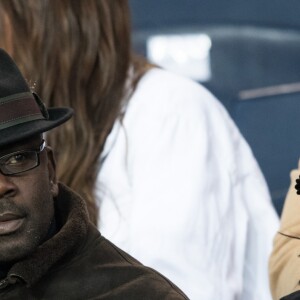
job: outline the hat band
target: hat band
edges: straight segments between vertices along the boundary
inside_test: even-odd
[[[41,119],[45,119],[41,112],[39,107],[31,93],[19,93],[21,94],[16,94],[12,96],[0,99],[0,130],[9,127],[17,125],[31,121]]]

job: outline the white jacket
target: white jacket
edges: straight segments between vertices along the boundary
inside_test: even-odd
[[[107,141],[101,158],[103,163],[98,178],[98,190],[100,201],[100,229],[102,234],[146,265],[153,267],[168,277],[184,291],[191,299],[200,300],[270,300],[267,266],[273,238],[278,228],[278,219],[271,203],[266,183],[249,147],[224,108],[204,87],[192,81],[159,69],[152,69],[144,75],[129,102],[122,124],[117,120]]]

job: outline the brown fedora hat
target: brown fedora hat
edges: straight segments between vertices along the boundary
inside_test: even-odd
[[[32,136],[47,131],[60,125],[70,119],[73,113],[71,108],[64,107],[47,109],[38,96],[30,91],[29,87],[18,68],[10,56],[2,49],[0,49],[0,147]]]

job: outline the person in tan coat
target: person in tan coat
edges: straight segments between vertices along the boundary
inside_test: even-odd
[[[291,183],[285,202],[281,218],[280,229],[275,237],[273,249],[269,262],[270,278],[270,284],[272,295],[274,300],[293,300],[300,299],[300,195],[298,195],[295,187],[297,178],[299,178],[300,172],[300,166],[299,169],[291,171]],[[297,188],[300,187],[298,180]]]

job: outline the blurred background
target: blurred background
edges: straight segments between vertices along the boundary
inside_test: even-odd
[[[284,199],[290,183],[289,172],[298,166],[300,147],[299,129],[300,129],[300,0],[254,0],[250,1],[236,0],[162,0],[158,1],[148,0],[130,0],[133,20],[133,46],[137,52],[147,57],[153,62],[165,68],[192,78],[206,86],[225,106],[251,147],[268,183],[274,205],[280,216]]]

